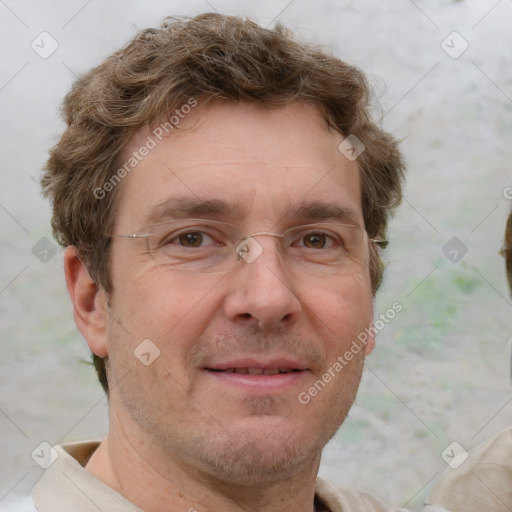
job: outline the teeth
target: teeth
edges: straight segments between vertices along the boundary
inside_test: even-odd
[[[295,371],[288,368],[273,368],[269,369],[255,368],[229,368],[222,371],[229,373],[234,373],[246,375],[269,375],[286,374]]]

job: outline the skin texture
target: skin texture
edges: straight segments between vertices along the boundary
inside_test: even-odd
[[[373,305],[367,265],[351,275],[307,275],[285,265],[273,237],[258,237],[263,252],[253,263],[240,262],[227,274],[191,274],[156,265],[147,253],[145,240],[113,239],[110,263],[114,291],[108,296],[94,285],[72,247],[67,249],[65,259],[67,284],[73,302],[76,324],[95,354],[109,357],[110,404],[110,427],[108,435],[87,465],[86,469],[146,511],[211,510],[291,511],[312,509],[316,477],[322,449],[343,422],[356,395],[366,354],[373,348],[373,339],[305,406],[296,398],[323,375],[372,321]],[[121,184],[114,234],[145,233],[147,217],[154,206],[170,198],[215,199],[239,205],[239,216],[223,215],[215,217],[238,225],[247,233],[270,231],[280,233],[291,227],[319,220],[289,214],[300,202],[318,201],[349,209],[362,227],[363,221],[358,167],[339,152],[340,135],[329,130],[321,115],[311,107],[296,105],[270,110],[245,104],[210,102],[204,108],[198,107],[181,122],[178,130],[163,139]],[[204,368],[237,358],[249,358],[264,362],[278,358],[298,361],[306,369],[291,383],[279,389],[248,388],[226,381]],[[147,367],[133,353],[145,338],[159,348],[161,354]],[[147,127],[138,132],[123,155],[125,159],[144,143],[151,131]]]

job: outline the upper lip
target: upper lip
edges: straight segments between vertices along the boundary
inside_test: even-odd
[[[299,361],[288,358],[274,358],[270,359],[248,358],[244,358],[240,359],[235,359],[217,362],[214,361],[204,366],[205,369],[218,370],[223,370],[241,368],[256,368],[265,370],[274,369],[302,370],[306,370],[308,369],[307,365]]]

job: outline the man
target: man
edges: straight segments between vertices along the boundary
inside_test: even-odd
[[[55,448],[56,458],[32,492],[39,511],[235,511],[379,511],[390,510],[373,496],[351,490],[339,491],[316,477],[323,448],[344,420],[355,397],[365,359],[374,346],[373,298],[383,276],[380,253],[390,212],[400,201],[404,167],[396,142],[369,119],[369,89],[362,72],[314,48],[295,42],[281,26],[269,31],[247,20],[207,13],[192,19],[167,19],[160,29],[148,29],[77,82],[63,104],[68,127],[52,152],[42,182],[45,195],[53,201],[53,232],[65,249],[66,282],[73,305],[76,324],[91,349],[101,383],[108,394],[110,423],[108,435],[102,442]]]
[[[425,512],[506,512],[511,510],[512,498],[512,427],[503,430],[471,451],[466,461],[456,469],[448,468],[435,484],[425,502]],[[512,294],[512,211],[506,223],[504,242],[502,253],[505,258],[507,277],[509,288]]]

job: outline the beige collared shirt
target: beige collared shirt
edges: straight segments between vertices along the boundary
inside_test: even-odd
[[[477,447],[469,453],[469,457],[456,469],[448,468],[434,485],[425,502],[425,512],[510,512],[512,508],[512,428],[507,428]]]
[[[86,442],[77,444],[55,447],[57,457],[45,472],[31,493],[38,512],[143,512],[139,508],[128,501],[120,494],[86,471],[83,467],[99,444],[98,442]],[[325,480],[318,478],[316,494],[319,499],[329,508],[330,512],[392,512],[392,510],[375,497],[369,494],[351,489],[340,490]]]

